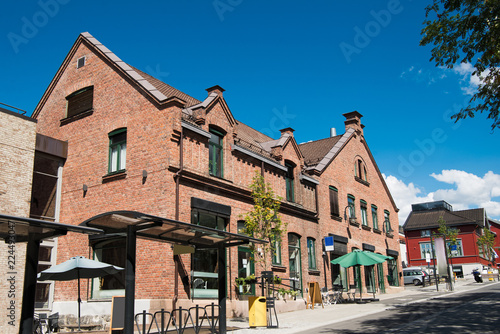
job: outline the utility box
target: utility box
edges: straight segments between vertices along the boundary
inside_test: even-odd
[[[267,318],[266,297],[249,297],[249,327],[267,327]]]

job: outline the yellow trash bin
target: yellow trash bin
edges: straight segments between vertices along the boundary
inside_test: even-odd
[[[249,327],[267,327],[267,318],[266,301],[266,297],[249,297]]]

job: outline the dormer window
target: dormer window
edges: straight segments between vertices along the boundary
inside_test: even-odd
[[[285,177],[286,187],[286,197],[287,201],[292,202],[294,202],[294,170],[295,166],[292,162],[285,161],[285,166],[287,170]]]
[[[209,140],[209,173],[214,176],[223,178],[223,140],[224,134],[221,132],[212,128],[209,129],[211,136]]]
[[[67,113],[66,117],[69,118],[93,109],[93,90],[94,92],[93,85],[79,90],[66,97],[67,101]]]

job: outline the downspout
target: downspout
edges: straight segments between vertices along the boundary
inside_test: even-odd
[[[180,143],[179,141],[180,159],[179,164],[180,164],[178,172],[174,176],[176,184],[175,197],[175,220],[179,221],[179,214],[180,210],[179,208],[180,196],[179,191],[180,193],[180,184],[181,174],[183,171],[183,129],[181,124]],[[174,257],[175,269],[174,278],[175,276],[174,285],[174,291],[173,306],[174,311],[176,308],[176,303],[178,299],[178,288],[179,282],[178,278],[179,274],[179,261]]]

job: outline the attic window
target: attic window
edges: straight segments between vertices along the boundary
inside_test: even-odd
[[[73,93],[67,97],[67,118],[80,114],[86,111],[92,110],[93,106],[93,86],[90,86],[77,91]]]
[[[86,61],[86,57],[84,56],[80,58],[77,61],[77,69],[78,69],[84,66]]]

